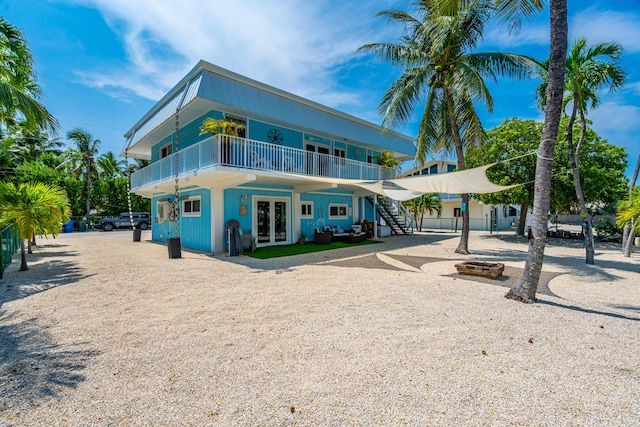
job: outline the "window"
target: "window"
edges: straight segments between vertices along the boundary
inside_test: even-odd
[[[160,148],[160,158],[164,158],[172,154],[173,150],[173,145],[174,144],[170,143]]]
[[[457,167],[458,166],[454,165],[449,164],[448,166],[447,164],[447,172],[452,172],[456,171]]]
[[[314,217],[313,208],[313,202],[302,202],[301,207],[301,213],[300,217],[303,218],[312,218]]]
[[[431,165],[429,169],[429,174],[436,174],[438,173],[438,169],[437,165]]]
[[[370,164],[373,164],[373,155],[369,153],[368,153],[366,157],[366,162]]]
[[[454,208],[454,217],[462,217],[462,213],[461,208]]]
[[[346,153],[345,149],[338,148],[334,148],[334,156],[338,158],[336,162],[338,165],[343,166],[345,165],[345,160]]]
[[[199,217],[201,214],[201,200],[200,195],[196,197],[190,197],[182,202],[182,210],[183,216],[192,216]]]
[[[329,219],[347,219],[348,217],[348,205],[344,204],[330,204],[329,207]]]

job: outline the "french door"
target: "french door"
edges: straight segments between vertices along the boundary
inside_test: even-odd
[[[257,230],[257,246],[265,246],[289,243],[289,231],[290,227],[289,220],[289,198],[265,197],[254,197],[254,219],[254,229]]]

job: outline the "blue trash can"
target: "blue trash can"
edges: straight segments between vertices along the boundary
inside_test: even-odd
[[[74,221],[72,220],[68,220],[63,226],[63,232],[65,233],[69,233],[73,232]]]

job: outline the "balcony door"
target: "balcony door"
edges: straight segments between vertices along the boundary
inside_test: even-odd
[[[329,176],[329,161],[328,156],[323,155],[330,155],[329,147],[322,145],[318,145],[309,143],[305,143],[305,149],[307,152],[307,174],[319,176]]]
[[[289,232],[290,228],[289,219],[289,198],[269,197],[258,196],[254,198],[254,216],[253,220],[254,224],[254,228],[257,232],[257,246],[268,246],[289,243]]]

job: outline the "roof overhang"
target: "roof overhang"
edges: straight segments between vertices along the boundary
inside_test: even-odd
[[[176,113],[178,113],[180,123],[188,123],[212,110],[219,110],[286,127],[292,128],[323,137],[376,150],[386,149],[392,152],[400,161],[413,160],[415,153],[415,147],[412,138],[392,131],[384,130],[380,126],[287,92],[234,73],[201,60],[183,79],[125,134],[127,140],[121,154],[126,152],[129,157],[150,158],[152,146],[173,133],[176,127]]]

